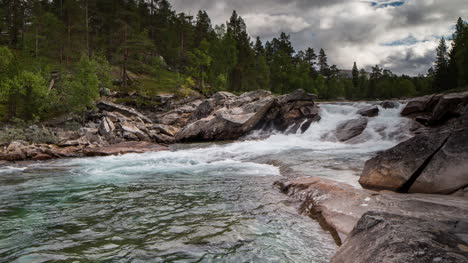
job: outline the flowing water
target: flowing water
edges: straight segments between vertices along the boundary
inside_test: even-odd
[[[271,184],[284,176],[321,176],[346,182],[359,188],[357,181],[365,161],[377,151],[389,148],[409,137],[409,120],[399,117],[400,109],[381,110],[379,117],[372,118],[363,134],[353,139],[351,143],[338,143],[333,133],[340,122],[357,117],[357,109],[368,104],[321,104],[322,121],[314,124],[303,134],[274,134],[263,140],[254,139],[260,134],[252,134],[247,140],[225,144],[200,144],[175,146],[172,151],[107,157],[63,160],[10,167],[0,167],[0,262],[328,262],[336,249],[333,239],[316,222],[305,216],[298,215],[296,202],[278,192]]]

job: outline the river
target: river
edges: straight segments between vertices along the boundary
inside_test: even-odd
[[[304,134],[273,134],[264,140],[261,133],[249,135],[245,140],[220,144],[211,143],[173,146],[172,151],[96,158],[66,159],[32,164],[0,167],[0,262],[328,262],[337,248],[332,237],[310,218],[297,214],[298,203],[283,195],[272,186],[273,182],[288,176],[322,176],[359,187],[358,178],[365,162],[377,151],[387,149],[410,137],[410,120],[398,116],[403,105],[396,109],[382,109],[378,117],[371,118],[365,132],[348,143],[338,143],[333,133],[340,121],[356,118],[358,109],[369,104],[364,103],[321,104],[321,121],[313,124]]]

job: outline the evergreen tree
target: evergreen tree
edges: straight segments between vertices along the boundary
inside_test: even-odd
[[[442,91],[448,89],[447,85],[448,85],[449,81],[448,80],[448,53],[446,43],[444,38],[442,37],[439,43],[437,50],[436,60],[434,70],[435,68],[434,85],[435,91]]]
[[[352,78],[353,84],[355,88],[358,88],[359,84],[359,72],[356,62],[354,62],[352,70]]]
[[[318,59],[319,73],[324,76],[329,76],[330,72],[329,73],[329,68],[327,60],[327,57],[324,50],[322,49],[321,48],[319,54]]]

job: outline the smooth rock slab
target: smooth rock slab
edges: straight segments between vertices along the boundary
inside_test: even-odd
[[[437,131],[439,132],[422,133],[388,150],[379,153],[373,158],[367,161],[359,181],[362,186],[366,188],[378,190],[389,190],[396,191],[402,189],[405,185],[425,162],[441,147],[450,134],[446,131]]]
[[[438,221],[399,215],[380,212],[367,212],[359,221],[354,229],[346,241],[340,248],[331,261],[332,263],[365,262],[404,263],[408,262],[415,263],[440,262],[443,263],[456,263],[468,262],[468,244],[466,238],[468,235],[468,219],[461,221],[447,219],[447,221]]]

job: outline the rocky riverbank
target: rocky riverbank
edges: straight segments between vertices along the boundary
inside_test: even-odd
[[[108,99],[96,103],[96,110],[87,114],[85,123],[78,129],[65,129],[71,118],[58,118],[47,122],[45,127],[30,127],[29,129],[45,129],[52,138],[53,143],[35,143],[28,140],[28,134],[23,141],[14,141],[4,144],[0,150],[0,160],[9,161],[38,160],[45,160],[57,158],[111,155],[150,151],[168,150],[167,145],[178,142],[217,141],[238,139],[256,129],[295,132],[300,129],[304,131],[309,127],[311,123],[320,119],[317,106],[314,102],[315,95],[299,90],[291,94],[280,96],[274,96],[268,91],[258,90],[237,96],[227,92],[218,92],[210,98],[204,99],[196,97],[180,100],[168,97],[159,110],[142,113],[133,108],[114,103]]]
[[[331,262],[468,262],[468,197],[467,193],[468,177],[468,93],[427,96],[410,100],[401,114],[414,119],[421,124],[415,130],[415,136],[388,150],[377,153],[375,157],[367,161],[359,181],[365,189],[358,189],[349,185],[321,178],[308,177],[275,183],[283,193],[302,201],[302,212],[318,219],[326,225],[334,235],[341,247]],[[358,133],[365,121],[354,120],[343,123],[340,127],[354,126],[350,131]],[[337,138],[343,137],[338,130]]]

